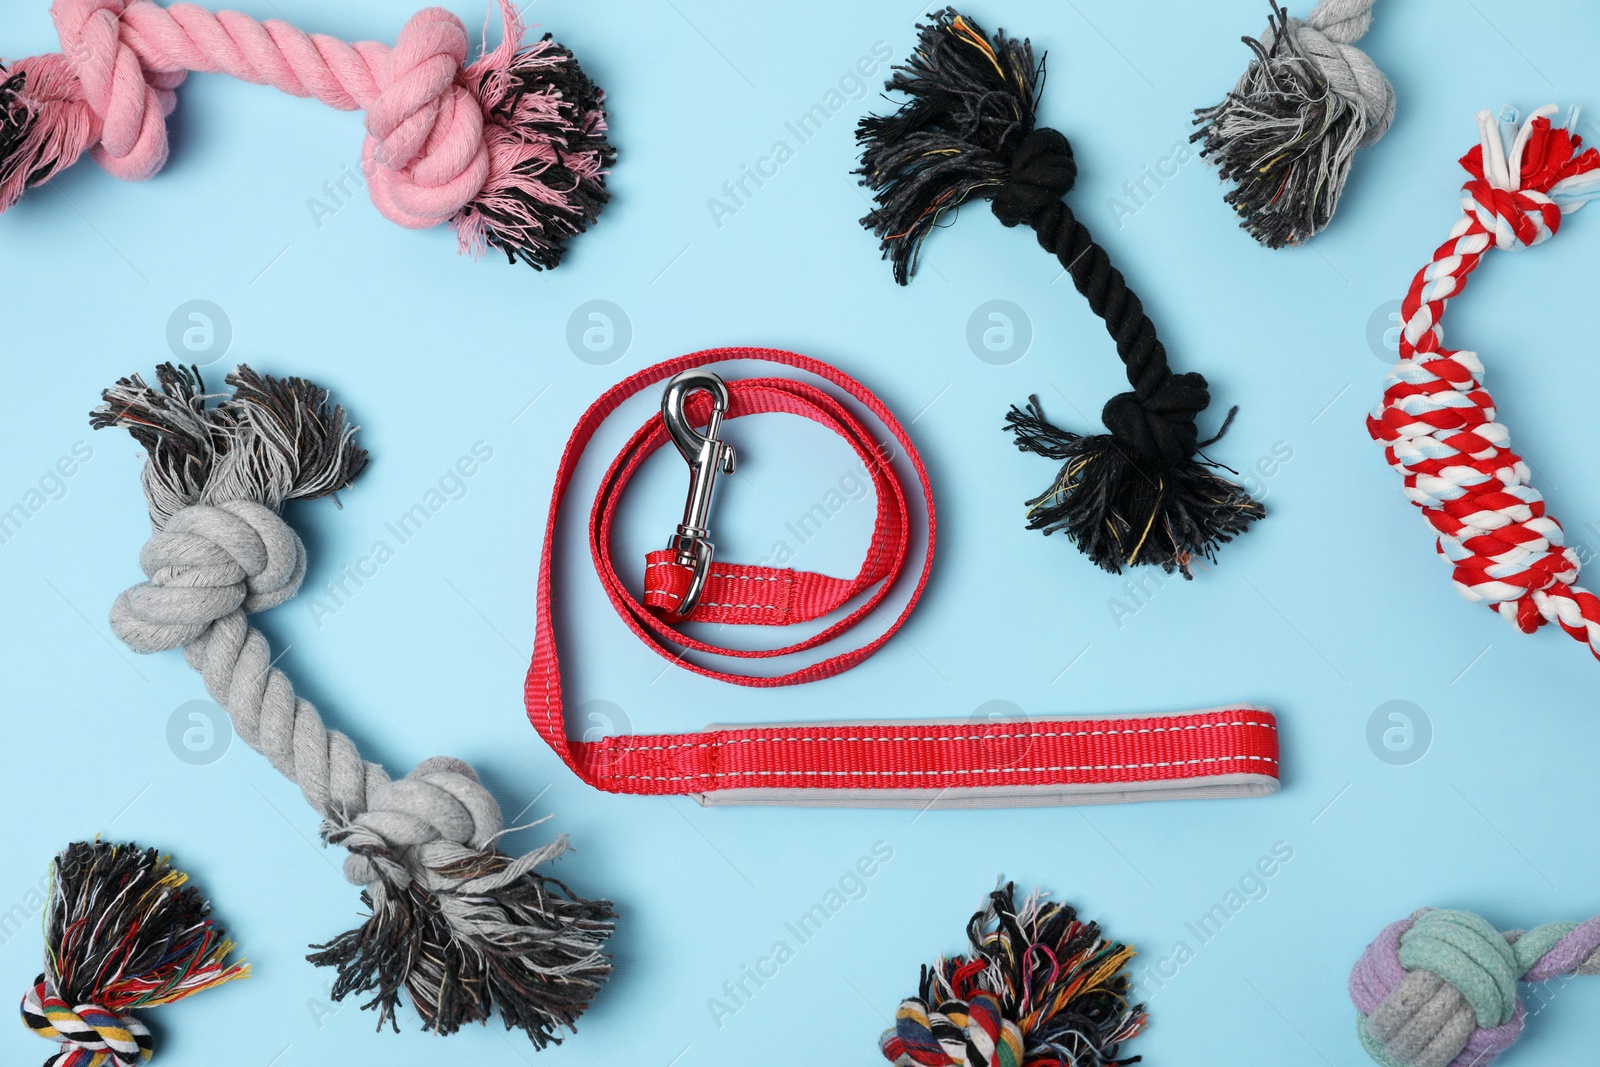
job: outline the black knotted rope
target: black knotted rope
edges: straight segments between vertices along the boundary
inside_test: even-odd
[[[1062,198],[1074,185],[1078,170],[1068,139],[1057,130],[1034,126],[1043,62],[1035,63],[1030,43],[998,33],[991,38],[968,18],[946,8],[920,29],[919,46],[907,64],[897,67],[885,87],[910,97],[894,114],[863,118],[856,134],[862,150],[861,182],[874,190],[877,207],[861,221],[877,235],[901,285],[915,273],[921,242],[948,211],[973,198],[987,199],[1002,224],[1033,227],[1041,246],[1056,256],[1113,337],[1131,389],[1108,400],[1101,414],[1108,434],[1085,436],[1050,424],[1035,397],[1005,417],[1020,449],[1064,461],[1049,490],[1029,501],[1029,528],[1051,533],[1061,529],[1098,565],[1114,573],[1129,565],[1152,564],[1190,577],[1193,557],[1214,558],[1214,551],[1266,513],[1241,487],[1215,474],[1199,450],[1219,437],[1233,417],[1231,410],[1218,434],[1202,443],[1195,420],[1211,401],[1206,381],[1198,372],[1175,373],[1142,303]]]

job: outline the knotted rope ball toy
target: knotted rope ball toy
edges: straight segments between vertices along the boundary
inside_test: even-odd
[[[305,545],[279,514],[287,500],[321,497],[348,486],[367,463],[341,408],[330,405],[325,391],[300,378],[273,379],[242,366],[227,378],[234,391],[211,405],[198,373],[163,365],[153,389],[135,374],[108,389],[90,421],[95,428],[125,426],[148,453],[142,478],[154,530],[139,557],[148,579],[120,594],[111,611],[111,629],[132,649],[143,654],[181,648],[243,741],[267,757],[322,817],[322,839],[348,850],[343,871],[372,910],[364,925],[320,947],[310,960],[339,969],[332,995],[371,994],[381,1024],[392,1021],[403,990],[428,1029],[447,1034],[498,1009],[507,1027],[521,1027],[541,1049],[573,1025],[611,970],[602,948],[615,923],[610,903],[584,900],[537,870],[566,851],[564,836],[515,860],[496,847],[505,830],[499,806],[469,765],[451,758],[429,758],[398,782],[360,755],[351,739],[326,727],[312,704],[298,695],[247,616],[290,600],[307,572]]]
[[[1080,922],[1072,906],[1044,901],[1038,893],[1031,894],[1018,909],[1014,901],[1014,885],[1008,882],[991,893],[987,906],[973,915],[967,927],[971,954],[938,959],[932,968],[923,967],[918,996],[904,1000],[896,1012],[895,1025],[880,1037],[880,1051],[896,1067],[1114,1067],[1138,1062],[1140,1057],[1118,1058],[1118,1045],[1140,1033],[1148,1021],[1144,1008],[1129,1001],[1130,982],[1123,970],[1135,952],[1125,945],[1103,938],[1097,924]]]
[[[1242,38],[1257,57],[1222,103],[1196,110],[1197,129],[1190,140],[1202,142],[1201,154],[1217,165],[1221,179],[1234,185],[1224,198],[1241,217],[1240,226],[1271,249],[1301,242],[1321,231],[1333,217],[1356,151],[1376,143],[1391,126],[1395,109],[1395,93],[1387,78],[1355,44],[1370,28],[1373,0],[1321,0],[1305,20],[1293,18],[1273,1],[1269,24],[1261,39]]]
[[[1385,1067],[1486,1067],[1520,1037],[1527,1013],[1518,995],[1517,982],[1541,982],[1567,975],[1600,974],[1600,917],[1581,923],[1553,922],[1527,931],[1499,932],[1481,917],[1465,911],[1424,909],[1387,927],[1365,951],[1350,975],[1349,992],[1358,1012],[1358,1034],[1370,1056]]]
[[[30,1030],[64,1047],[46,1061],[45,1067],[133,1067],[153,1057],[151,1031],[131,1012],[169,1003],[249,974],[248,964],[228,960],[235,947],[210,917],[209,905],[196,889],[155,850],[96,841],[72,843],[54,860],[45,926],[45,967],[21,1001],[21,1020]]]
[[[506,33],[500,45],[465,66],[470,41],[461,19],[441,8],[428,8],[409,19],[392,48],[373,42],[350,44],[325,35],[305,33],[281,20],[257,21],[237,12],[214,13],[187,2],[164,8],[148,0],[55,0],[50,9],[63,51],[0,64],[0,212],[12,207],[26,190],[72,165],[86,150],[108,174],[139,181],[157,174],[169,156],[165,118],[175,109],[176,90],[189,71],[221,73],[344,109],[367,112],[363,165],[373,203],[386,218],[412,229],[451,223],[462,250],[477,255],[491,247],[538,269],[557,265],[569,237],[585,230],[608,200],[603,176],[615,153],[606,140],[603,98],[569,51],[547,37],[522,49],[523,26],[512,0],[499,0]]]
[[[1513,111],[1497,127],[1487,110],[1478,115],[1482,141],[1460,160],[1471,177],[1461,192],[1462,215],[1427,266],[1417,273],[1401,306],[1400,362],[1387,377],[1383,401],[1366,421],[1370,435],[1384,446],[1388,463],[1404,477],[1406,494],[1437,532],[1436,550],[1452,563],[1455,585],[1466,599],[1486,604],[1526,633],[1552,621],[1600,657],[1600,598],[1575,584],[1581,564],[1532,483],[1528,465],[1511,447],[1508,429],[1498,422],[1494,401],[1482,383],[1484,367],[1474,352],[1443,347],[1441,320],[1447,301],[1457,294],[1490,248],[1517,249],[1538,244],[1556,234],[1564,217],[1600,194],[1600,155],[1572,132],[1575,112],[1564,130],[1549,122],[1557,107],[1546,104],[1518,128]]]
[[[896,68],[886,87],[910,97],[895,114],[863,118],[856,134],[862,150],[861,183],[873,189],[877,207],[861,221],[877,235],[901,285],[914,274],[922,242],[951,210],[972,199],[987,199],[996,217],[1008,227],[1026,224],[1036,232],[1040,245],[1056,257],[1115,340],[1131,389],[1108,400],[1101,415],[1108,433],[1083,436],[1048,423],[1035,396],[1024,409],[1013,407],[1006,420],[1020,448],[1064,463],[1050,489],[1029,501],[1028,528],[1050,533],[1061,530],[1098,566],[1118,574],[1124,566],[1149,564],[1190,577],[1193,558],[1208,557],[1266,513],[1243,488],[1214,474],[1200,450],[1222,435],[1201,442],[1195,419],[1211,402],[1206,379],[1196,372],[1175,373],[1140,301],[1062,198],[1074,185],[1077,169],[1070,144],[1059,131],[1035,125],[1043,62],[1035,63],[1030,43],[998,33],[991,38],[971,20],[947,8],[920,29],[920,42],[909,62]]]

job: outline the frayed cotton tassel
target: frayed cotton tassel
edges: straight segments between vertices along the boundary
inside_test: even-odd
[[[1278,248],[1308,240],[1328,224],[1337,206],[1356,151],[1378,141],[1392,123],[1395,107],[1394,89],[1380,70],[1354,44],[1370,26],[1372,0],[1322,0],[1305,21],[1291,17],[1275,3],[1262,39],[1242,38],[1256,56],[1232,92],[1221,103],[1196,111],[1198,129],[1190,139],[1202,142],[1201,154],[1217,166],[1221,179],[1234,185],[1224,198],[1241,216],[1240,226],[1267,247]]]
[[[1096,924],[1081,922],[1072,906],[1046,901],[1036,892],[1017,905],[1014,885],[1006,882],[991,893],[986,907],[973,915],[968,925],[969,953],[938,959],[932,967],[923,967],[918,995],[900,1003],[893,1026],[880,1037],[880,1052],[897,1067],[980,1067],[987,1064],[1038,1067],[1127,1067],[1141,1057],[1121,1058],[1119,1045],[1137,1036],[1148,1022],[1144,1006],[1132,1001],[1133,986],[1125,970],[1135,951],[1123,944],[1104,938]]]
[[[51,868],[50,891],[44,922],[45,968],[22,998],[21,1020],[31,1031],[62,1046],[44,1067],[130,1067],[150,1060],[155,1047],[151,1032],[134,1012],[171,1003],[250,974],[248,964],[230,959],[236,946],[211,919],[209,903],[157,850],[97,841],[72,843],[57,856]]]

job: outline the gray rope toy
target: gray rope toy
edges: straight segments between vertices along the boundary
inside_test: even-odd
[[[181,649],[243,740],[298,786],[322,819],[322,839],[348,849],[343,871],[372,910],[366,924],[320,947],[310,960],[339,968],[333,996],[371,992],[381,1025],[394,1022],[400,994],[406,989],[426,1029],[450,1034],[466,1022],[484,1022],[497,1006],[508,1029],[520,1026],[540,1049],[574,1024],[610,971],[610,960],[600,951],[615,925],[610,903],[584,900],[535,870],[566,851],[565,836],[514,860],[495,847],[504,829],[499,806],[468,764],[448,757],[428,759],[399,781],[363,758],[350,738],[325,726],[316,710],[274,665],[267,639],[246,618],[291,599],[306,574],[305,545],[279,514],[286,501],[328,495],[348,486],[368,463],[341,408],[329,405],[326,391],[300,378],[274,379],[242,366],[227,378],[233,394],[208,398],[197,370],[160,366],[155,389],[134,374],[106,390],[90,424],[127,427],[148,454],[141,476],[154,530],[139,556],[146,580],[118,595],[109,617],[114,633],[137,653]]]
[[[1337,206],[1356,151],[1378,141],[1394,118],[1395,93],[1387,78],[1355,44],[1370,28],[1373,0],[1321,0],[1305,20],[1290,17],[1274,0],[1269,24],[1261,39],[1242,38],[1257,56],[1228,97],[1214,106],[1197,110],[1195,140],[1204,142],[1200,153],[1217,165],[1221,179],[1234,185],[1224,198],[1241,215],[1241,226],[1265,246],[1277,248],[1307,240],[1327,226]]]

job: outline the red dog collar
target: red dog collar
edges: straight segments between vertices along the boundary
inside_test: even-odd
[[[864,386],[829,365],[800,355],[771,349],[729,348],[688,354],[636,373],[599,397],[580,419],[562,455],[554,485],[538,580],[535,648],[525,687],[526,712],[538,733],[581,779],[607,792],[693,796],[703,803],[953,807],[1102,803],[1150,799],[1265,795],[1278,789],[1276,721],[1271,711],[1244,705],[1179,714],[993,722],[943,719],[715,727],[687,735],[633,735],[585,741],[568,740],[552,611],[555,525],[579,459],[600,425],[625,400],[683,372],[730,360],[761,361],[815,374],[867,410],[894,438],[914,472],[927,516],[927,547],[909,599],[886,630],[869,641],[774,677],[733,670],[739,659],[778,659],[831,645],[881,605],[913,558],[911,495],[864,422],[827,390],[792,378],[750,378],[727,383],[725,411],[713,411],[719,398],[681,388],[673,402],[691,433],[675,437],[666,419],[654,416],[632,436],[601,481],[591,512],[589,540],[596,570],[613,606],[635,635],[671,661],[709,678],[754,687],[782,686],[830,677],[855,666],[883,646],[905,622],[927,584],[937,524],[928,473],[901,424]],[[716,469],[731,469],[731,449],[717,440],[717,422],[773,411],[797,415],[825,425],[849,442],[871,477],[878,505],[871,545],[859,571],[848,580],[809,572],[713,561],[704,522]],[[697,506],[695,491],[670,548],[647,555],[645,595],[636,598],[617,572],[611,554],[613,525],[621,494],[646,457],[673,440],[697,465],[705,506]],[[726,649],[690,636],[679,628],[685,621],[784,626],[849,610],[811,636],[778,649]],[[724,670],[686,657],[686,652],[729,663]],[[678,613],[685,597],[695,601],[687,614]]]

